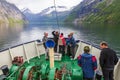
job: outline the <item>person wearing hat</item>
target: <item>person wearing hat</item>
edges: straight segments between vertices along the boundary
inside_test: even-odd
[[[83,72],[83,76],[84,80],[93,80],[94,79],[94,75],[95,71],[97,68],[97,62],[96,57],[90,54],[90,52],[89,54],[90,50],[89,46],[85,46],[84,49],[84,53],[78,56],[78,65],[82,68]]]

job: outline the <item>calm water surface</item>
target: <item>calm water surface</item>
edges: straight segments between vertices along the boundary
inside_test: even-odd
[[[94,45],[99,46],[99,43],[104,40],[105,41],[107,41],[110,47],[114,49],[119,55],[120,53],[120,27],[118,24],[117,26],[113,25],[84,25],[74,26],[70,26],[60,25],[59,29],[58,26],[54,24],[31,24],[23,25],[17,24],[10,26],[6,24],[2,25],[0,25],[0,50],[8,48],[12,46],[13,46],[23,43],[38,39],[42,39],[43,35],[44,32],[48,32],[49,33],[49,37],[53,37],[52,36],[51,32],[54,30],[58,30],[58,32],[60,27],[60,32],[63,32],[66,37],[70,32],[74,32],[74,36],[76,39],[80,39],[88,42],[93,44]]]

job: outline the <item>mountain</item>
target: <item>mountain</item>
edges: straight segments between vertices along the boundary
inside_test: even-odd
[[[72,22],[77,23],[78,21],[82,21],[85,17],[86,16],[90,14],[91,13],[95,13],[99,11],[98,9],[93,6],[95,6],[103,0],[83,0],[81,3],[74,7],[72,11],[71,11],[69,16],[66,18],[65,22],[70,22],[71,23]]]
[[[120,3],[120,0],[84,0],[72,10],[70,14],[66,19],[65,22],[74,22],[75,24],[82,23],[87,23],[85,22],[90,23],[110,23],[115,24],[120,23],[120,19],[119,21],[120,16],[119,13],[120,15],[119,9],[120,11],[120,5],[119,7]]]
[[[29,13],[33,14],[31,10],[27,8],[24,8],[20,11],[25,14]]]
[[[55,12],[55,8],[56,7],[52,6],[50,7],[49,7],[45,9],[38,13],[36,13],[36,14],[31,11],[29,10],[31,9],[27,9],[21,10],[23,13],[27,18],[30,22],[52,22],[56,21],[56,13],[59,21],[63,21],[66,17],[67,15],[68,17],[69,12],[67,8],[64,6],[58,6],[57,5],[56,10]]]
[[[49,7],[43,10],[38,14],[42,15],[46,15],[51,13],[55,11],[55,7],[54,6],[50,6],[52,7]],[[56,9],[57,12],[63,12],[68,10],[67,7],[63,6],[57,6]]]
[[[88,22],[89,21],[91,23],[102,23],[115,24],[119,24],[120,22],[120,18],[119,20],[120,16],[120,0],[106,0],[96,6],[97,9],[99,9],[99,13],[98,11],[97,13],[93,14],[92,13],[87,16],[86,17],[84,20],[84,22]]]
[[[25,17],[21,12],[15,5],[10,3],[5,0],[0,0],[0,24],[3,23],[11,23],[9,24],[17,22],[22,23],[26,21]]]
[[[34,13],[29,9],[27,8],[22,9],[21,11],[25,16],[28,21],[31,21],[37,18],[38,18],[39,15]]]

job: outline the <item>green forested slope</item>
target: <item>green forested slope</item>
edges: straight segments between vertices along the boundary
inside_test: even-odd
[[[99,4],[97,4],[99,5],[95,7],[98,8],[100,11],[99,12],[94,14],[95,13],[92,13],[87,16],[86,17],[84,21],[84,22],[88,22],[88,21],[92,23],[109,23],[116,24],[120,23],[120,0],[114,0],[110,5],[107,0],[103,2]]]
[[[120,0],[95,0],[91,3],[87,5],[86,5],[82,3],[86,1],[82,0],[84,1],[80,3],[82,4],[77,5],[73,10],[72,12],[71,10],[71,13],[67,18],[65,21],[66,22],[75,22],[79,24],[80,23],[102,23],[119,24],[120,22]],[[89,2],[88,0],[87,4]]]

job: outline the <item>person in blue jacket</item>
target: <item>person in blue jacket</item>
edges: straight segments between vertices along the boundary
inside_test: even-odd
[[[73,60],[75,55],[76,50],[75,52],[76,44],[76,42],[74,36],[73,38],[73,33],[70,33],[68,36],[67,40],[66,38],[67,51],[68,56],[70,56],[72,57]]]
[[[70,40],[71,38],[69,34],[67,39],[66,39],[67,51],[67,55],[70,56],[72,55],[70,49],[71,45],[70,47]]]
[[[83,79],[86,80],[93,80],[94,78],[94,73],[97,68],[97,62],[96,57],[92,55],[89,53],[90,49],[88,46],[85,46],[84,49],[84,53],[83,54],[78,56],[78,65],[82,68],[83,72]]]
[[[73,60],[74,58],[76,50],[75,52],[76,45],[76,42],[74,36],[73,38],[73,33],[70,33],[70,41],[69,42],[70,46],[70,50]]]

